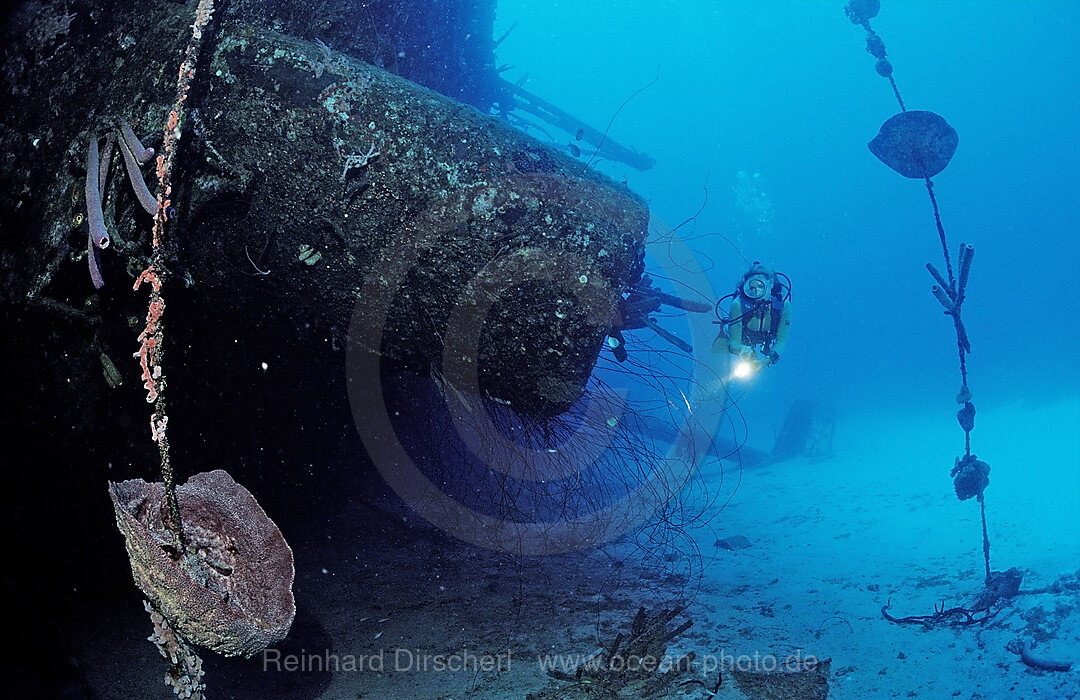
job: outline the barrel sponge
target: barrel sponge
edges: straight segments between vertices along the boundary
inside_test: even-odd
[[[956,463],[950,474],[954,480],[954,489],[959,500],[963,501],[973,497],[980,496],[989,484],[989,478],[990,466],[985,462],[978,460],[975,455],[969,454],[962,458],[957,458]]]
[[[169,534],[165,526],[165,488],[161,482],[149,483],[139,479],[110,484],[110,491],[119,528],[124,535],[135,582],[172,629],[188,641],[226,656],[250,657],[286,636],[296,612],[292,589],[294,575],[293,554],[276,525],[268,517],[251,494],[222,469],[196,474],[176,490],[189,558],[183,559],[171,550]]]

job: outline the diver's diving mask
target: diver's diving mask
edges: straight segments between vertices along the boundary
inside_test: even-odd
[[[743,285],[742,290],[744,295],[748,298],[754,300],[762,299],[768,293],[769,285],[769,280],[764,275],[756,274],[748,278]]]

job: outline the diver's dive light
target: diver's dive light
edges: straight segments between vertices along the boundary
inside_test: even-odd
[[[734,366],[732,373],[732,379],[747,379],[753,376],[758,371],[758,366],[756,362],[744,357],[739,359]]]

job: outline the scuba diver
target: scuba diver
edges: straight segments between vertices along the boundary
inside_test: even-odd
[[[717,315],[723,327],[712,346],[713,353],[730,352],[746,361],[736,365],[735,376],[746,376],[756,370],[778,362],[785,347],[791,323],[790,282],[786,275],[774,272],[756,260],[743,275],[735,292],[725,296],[717,303]],[[727,316],[723,316],[719,308],[720,302],[730,297],[732,301]]]

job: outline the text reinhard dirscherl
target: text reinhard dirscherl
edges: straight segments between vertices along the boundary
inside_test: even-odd
[[[434,653],[415,649],[395,648],[381,650],[371,654],[339,654],[326,650],[319,652],[284,653],[276,649],[266,649],[262,655],[262,669],[267,672],[337,673],[370,672],[509,672],[514,661],[512,649],[498,654],[472,652],[468,650]],[[661,657],[614,656],[604,662],[595,656],[577,654],[557,655],[541,655],[530,658],[545,672],[575,673],[579,668],[592,672],[617,671],[667,672],[673,670],[699,673],[706,676],[732,670],[762,672],[796,671],[817,665],[818,659],[811,655],[804,655],[800,649],[787,656],[760,653],[735,655],[724,652],[695,656],[692,660]],[[600,668],[605,662],[609,668]]]

